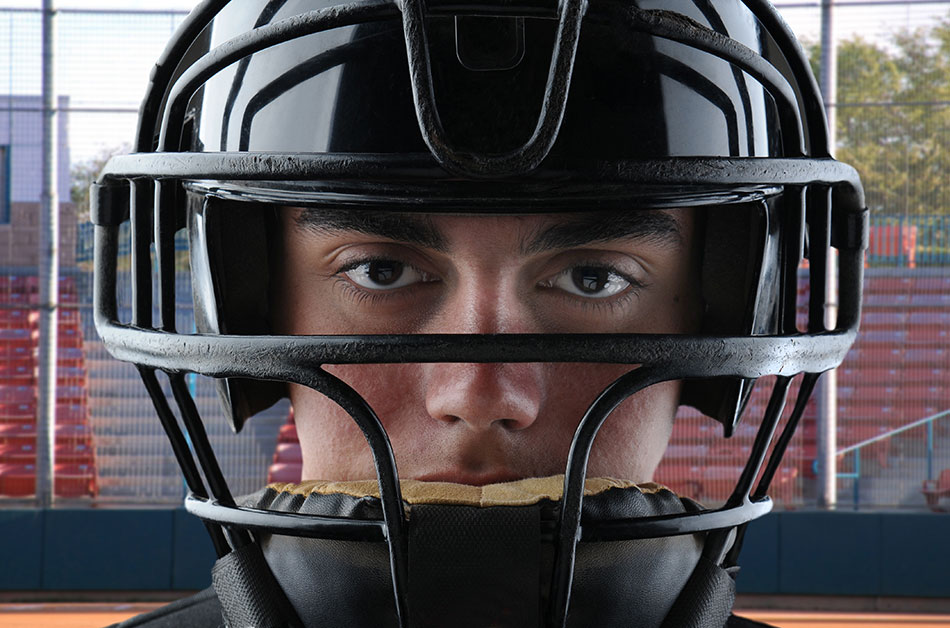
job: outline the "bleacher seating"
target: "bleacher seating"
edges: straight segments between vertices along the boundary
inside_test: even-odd
[[[278,437],[278,443],[275,449],[272,462],[268,469],[267,478],[267,483],[280,482],[297,482],[301,481],[302,456],[292,409],[288,414],[287,421],[280,429]]]
[[[930,480],[923,481],[922,492],[929,507],[934,510],[946,510],[940,506],[941,499],[950,497],[950,468],[943,470],[936,481]]]
[[[36,354],[39,341],[37,302],[39,282],[35,275],[0,275],[0,497],[29,497],[35,493],[36,429],[38,399]],[[83,345],[84,341],[79,312],[77,285],[71,276],[59,280],[59,300],[63,307],[58,312],[56,413],[54,480],[54,492],[59,497],[95,496],[97,492],[95,453],[89,422],[87,402],[88,386]]]

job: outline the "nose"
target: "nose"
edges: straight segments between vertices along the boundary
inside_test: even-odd
[[[531,426],[538,417],[545,391],[543,365],[535,363],[451,363],[427,365],[426,392],[426,407],[430,416],[445,423],[462,422],[476,430],[485,430],[495,426],[511,430],[520,430]],[[473,280],[458,287],[433,322],[436,333],[484,334],[493,333],[526,333],[532,331],[531,315],[522,308],[514,283],[495,278],[488,280],[474,272]]]
[[[462,422],[475,431],[485,431],[495,426],[510,430],[520,430],[531,426],[538,419],[543,393],[541,364],[427,364],[428,374],[426,385],[426,409],[432,418],[447,423]]]

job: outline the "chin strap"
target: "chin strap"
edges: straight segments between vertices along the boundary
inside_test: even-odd
[[[662,628],[721,628],[725,626],[730,617],[735,598],[735,582],[730,572],[717,565],[705,557],[701,557],[687,583],[664,621]]]
[[[730,529],[712,532],[707,536],[704,550],[690,576],[666,617],[661,628],[724,628],[729,620],[736,596],[735,577],[738,571],[738,566],[723,567],[724,561],[726,565],[732,565],[727,560],[731,550],[739,541],[736,529]]]
[[[302,623],[272,573],[264,557],[259,543],[251,543],[229,553],[218,560],[212,570],[212,584],[221,605],[223,618],[228,628],[302,628]]]

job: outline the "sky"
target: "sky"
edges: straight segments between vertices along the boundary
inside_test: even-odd
[[[198,3],[194,0],[54,0],[53,8],[60,9],[90,8],[103,9],[136,10],[190,10]],[[0,4],[3,8],[37,8],[41,6],[40,0],[3,0]]]

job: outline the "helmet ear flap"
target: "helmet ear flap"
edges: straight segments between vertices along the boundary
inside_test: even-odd
[[[270,254],[277,227],[273,209],[259,204],[229,201],[189,192],[189,212],[188,222],[196,329],[199,333],[245,335],[266,335],[270,333],[269,293],[271,269]],[[286,395],[286,384],[268,381],[228,378],[215,381],[223,409],[233,431],[239,432],[248,418],[270,407]]]
[[[752,203],[711,207],[703,210],[703,231],[702,288],[705,310],[700,334],[708,335],[744,336],[774,333],[777,324],[776,307],[778,301],[776,221],[772,220],[770,200]],[[731,436],[749,399],[756,380],[737,378],[685,381],[681,402],[722,423],[725,437]]]

